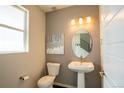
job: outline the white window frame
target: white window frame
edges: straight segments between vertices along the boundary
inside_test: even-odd
[[[11,5],[14,7],[21,10],[22,11],[26,12],[25,21],[25,26],[24,30],[16,28],[17,27],[13,27],[8,25],[2,24],[0,22],[0,26],[3,27],[8,28],[14,30],[16,30],[24,32],[24,42],[23,40],[24,44],[24,50],[20,51],[15,51],[11,50],[13,51],[9,51],[1,52],[0,50],[0,54],[4,54],[15,53],[25,53],[29,52],[29,11],[27,9],[20,5]]]

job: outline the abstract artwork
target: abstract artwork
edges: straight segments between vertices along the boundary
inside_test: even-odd
[[[47,45],[46,43],[47,48],[46,53],[49,54],[64,54],[64,34],[60,32],[55,32],[57,33],[52,33],[48,35],[47,36]]]

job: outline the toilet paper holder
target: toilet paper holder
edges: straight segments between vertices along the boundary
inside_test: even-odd
[[[22,80],[28,80],[29,78],[29,76],[27,75],[22,75],[24,76],[20,76],[19,79]]]

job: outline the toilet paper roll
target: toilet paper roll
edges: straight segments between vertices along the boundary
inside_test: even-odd
[[[29,76],[25,75],[26,76],[22,76],[21,75],[20,80],[28,80],[29,78]]]

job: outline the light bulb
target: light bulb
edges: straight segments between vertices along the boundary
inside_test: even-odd
[[[91,23],[91,17],[87,17],[87,23]]]
[[[79,24],[83,24],[83,18],[79,18]]]
[[[71,21],[72,26],[73,25],[75,25],[75,20],[73,18]]]

